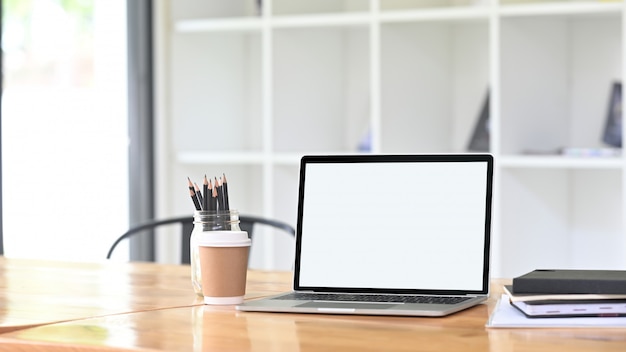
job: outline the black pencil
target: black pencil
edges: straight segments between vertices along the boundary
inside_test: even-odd
[[[201,205],[204,204],[203,198],[202,194],[198,185],[194,182],[194,188],[196,195],[197,198],[202,209],[200,210],[202,210],[205,208]]]
[[[208,192],[209,188],[209,183],[207,178],[205,174],[203,182],[203,207],[202,205],[203,210],[210,210],[208,206],[209,206],[209,200],[211,196]]]
[[[194,185],[193,187],[193,182],[191,181],[189,177],[187,178],[188,180],[188,187],[190,191],[195,192]]]
[[[213,193],[213,186],[211,180],[208,180],[208,189],[206,198],[207,204],[207,210],[211,210],[212,211],[216,210],[215,207],[215,205]]]
[[[217,184],[213,184],[212,195],[211,208],[212,206],[211,210],[213,210],[217,211],[218,209],[218,197]]]
[[[224,173],[223,176],[222,185],[223,191],[222,189],[224,201],[224,210],[229,210],[229,203],[228,190],[227,181]]]
[[[200,203],[194,190],[192,189],[189,190],[190,196],[193,202],[196,209],[196,210],[200,211],[201,209],[202,211]]]
[[[201,205],[198,200],[193,182],[191,181],[189,177],[187,177],[188,181],[188,188],[193,202],[196,209],[197,210],[202,210]]]
[[[225,210],[224,205],[223,191],[222,186],[221,178],[220,176],[220,181],[218,184],[218,180],[219,179],[215,178],[215,183],[214,188],[217,188],[217,194],[218,210]]]

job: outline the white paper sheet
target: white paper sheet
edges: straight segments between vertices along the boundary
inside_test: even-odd
[[[486,325],[489,328],[573,328],[582,327],[586,328],[595,327],[626,327],[626,317],[582,317],[560,318],[528,318],[515,308],[510,305],[509,297],[504,293],[500,298]]]

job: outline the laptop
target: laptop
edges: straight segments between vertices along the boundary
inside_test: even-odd
[[[444,316],[474,306],[487,299],[489,287],[490,231],[492,195],[493,157],[488,154],[431,154],[427,155],[315,155],[301,157],[299,193],[293,291],[246,302],[236,307],[242,311],[411,316]]]

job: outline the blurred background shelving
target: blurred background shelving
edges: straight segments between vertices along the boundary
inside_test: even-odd
[[[492,263],[494,277],[510,277],[541,267],[578,268],[626,268],[624,161],[621,155],[597,157],[562,156],[551,152],[564,148],[606,148],[601,138],[606,118],[612,82],[621,81],[624,70],[624,3],[620,1],[407,0],[299,0],[227,1],[174,0],[159,2],[157,47],[160,54],[157,75],[164,77],[157,88],[161,109],[159,117],[159,212],[161,216],[188,214],[192,209],[184,190],[186,178],[226,173],[232,188],[231,202],[243,213],[273,217],[296,225],[298,163],[301,155],[327,153],[465,153],[488,93],[490,152],[496,157]],[[293,240],[268,233],[260,238],[265,244],[252,258],[253,267],[291,269]],[[171,243],[158,250],[162,261],[168,261],[177,244]]]

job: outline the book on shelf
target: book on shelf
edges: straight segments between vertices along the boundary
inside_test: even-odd
[[[514,278],[512,288],[516,294],[525,293],[540,294],[626,294],[626,271],[620,270],[586,270],[540,269]]]
[[[490,102],[489,91],[487,91],[475,125],[467,148],[470,151],[489,151],[490,147],[490,123],[489,108]]]
[[[622,148],[622,86],[621,82],[613,82],[610,95],[608,110],[606,117],[605,125],[601,140],[608,145],[618,148]]]
[[[560,317],[609,317],[626,316],[626,294],[619,295],[617,294],[516,294],[511,285],[504,285],[504,291],[510,301],[510,304],[528,317],[535,318]]]

